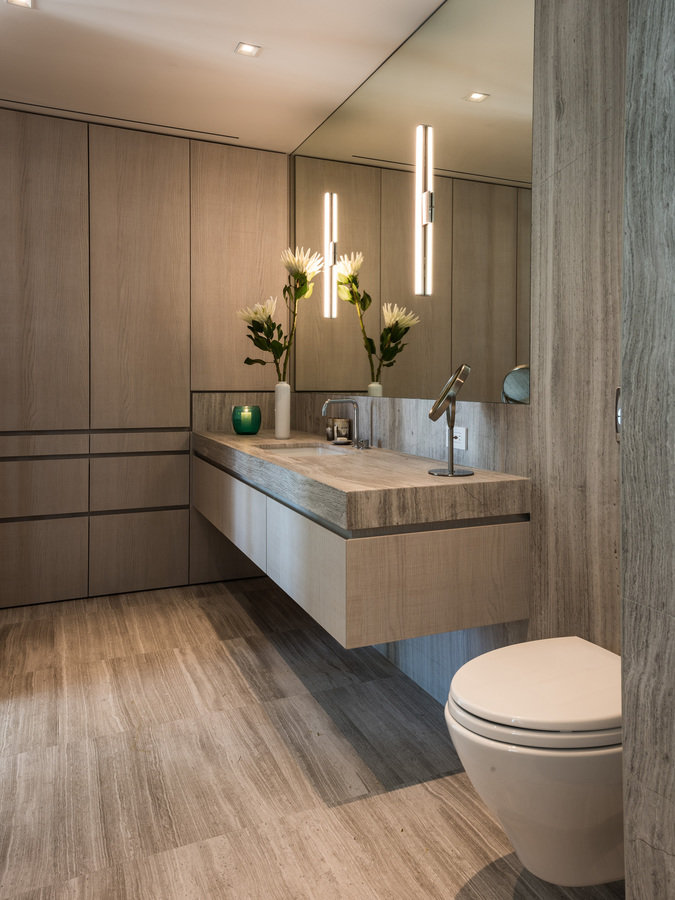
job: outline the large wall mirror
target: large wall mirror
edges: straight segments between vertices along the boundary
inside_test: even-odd
[[[504,376],[515,367],[529,365],[531,172],[534,0],[448,0],[340,107],[297,150],[293,157],[295,242],[323,251],[324,192],[338,195],[338,255],[360,251],[365,256],[359,283],[374,299],[365,317],[366,331],[377,342],[383,325],[381,307],[387,301],[414,311],[421,320],[405,337],[406,347],[382,376],[384,396],[433,398],[459,363],[469,363],[472,372],[461,399],[501,402]],[[317,282],[313,301],[299,319],[296,358],[296,390],[364,391],[371,377],[354,307],[339,300],[337,319],[323,318],[323,285]],[[433,231],[434,275],[431,296],[415,296],[413,285],[413,225],[415,128],[420,123],[434,126],[435,207]],[[466,99],[473,91],[490,95],[480,103]]]

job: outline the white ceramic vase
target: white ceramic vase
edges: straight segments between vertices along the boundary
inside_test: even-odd
[[[382,384],[378,382],[371,382],[368,386],[368,396],[377,397],[382,397]]]
[[[274,407],[275,419],[275,438],[280,439],[287,439],[290,435],[290,406],[291,390],[290,385],[286,382],[280,382],[275,385],[275,403]]]

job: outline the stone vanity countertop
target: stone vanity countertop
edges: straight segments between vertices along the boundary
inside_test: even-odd
[[[467,524],[476,519],[526,516],[530,509],[530,481],[523,477],[475,469],[473,476],[449,479],[430,475],[427,469],[442,467],[446,462],[378,448],[358,450],[350,446],[338,447],[313,434],[293,432],[288,440],[276,440],[272,432],[262,431],[255,435],[203,432],[192,432],[192,449],[199,456],[215,464],[272,497],[348,533],[418,525]]]

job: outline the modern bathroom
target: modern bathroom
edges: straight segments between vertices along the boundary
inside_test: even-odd
[[[675,895],[675,447],[670,410],[675,393],[673,86],[675,11],[667,0],[406,0],[273,4],[83,3],[8,0],[0,5],[0,755],[0,898],[75,898],[456,898],[460,900],[668,900]]]

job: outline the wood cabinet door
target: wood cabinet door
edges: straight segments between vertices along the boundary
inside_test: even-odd
[[[86,429],[89,424],[89,358],[87,124],[0,109],[0,430],[12,431]]]
[[[236,315],[237,310],[264,301],[270,296],[278,297],[276,320],[286,323],[287,318],[282,292],[287,277],[280,255],[288,244],[288,163],[283,154],[192,141],[191,150],[192,257],[192,391],[272,389],[277,379],[274,364],[247,366],[243,363],[247,356],[261,356],[246,337],[246,326]]]
[[[189,255],[189,142],[183,139],[102,126],[90,125],[91,263],[91,428],[140,428],[188,426],[190,422],[189,401],[189,318],[190,314]]]
[[[471,366],[471,375],[461,393],[460,400],[500,401],[503,378],[516,364],[517,189],[500,185],[458,180],[454,182],[453,201],[452,350],[452,368],[464,362]]]

